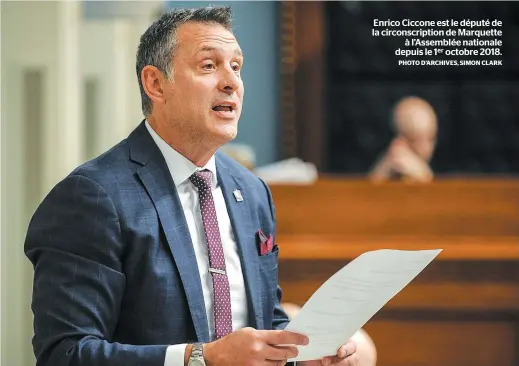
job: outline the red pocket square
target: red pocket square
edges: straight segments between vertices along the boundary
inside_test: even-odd
[[[269,237],[267,237],[260,228],[258,231],[259,242],[260,254],[262,256],[272,251],[273,245],[273,237],[272,233]]]

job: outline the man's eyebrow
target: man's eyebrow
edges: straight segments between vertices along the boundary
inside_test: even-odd
[[[223,48],[219,47],[211,46],[202,46],[198,51],[198,53],[205,52],[214,52],[214,51],[222,53],[224,52]],[[240,48],[236,48],[234,51],[234,55],[236,56],[243,57],[243,54],[241,49]]]

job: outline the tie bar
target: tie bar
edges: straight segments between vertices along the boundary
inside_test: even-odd
[[[207,270],[212,273],[218,273],[216,274],[226,275],[226,271],[220,269],[210,268]]]

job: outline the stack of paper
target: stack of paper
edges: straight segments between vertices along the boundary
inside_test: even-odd
[[[256,175],[263,179],[268,183],[284,183],[307,184],[312,184],[318,179],[318,172],[315,165],[303,161],[297,158],[289,159],[277,162],[255,169]]]

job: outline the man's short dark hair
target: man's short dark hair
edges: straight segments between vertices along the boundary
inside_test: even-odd
[[[221,25],[232,32],[232,12],[230,7],[218,6],[220,7],[205,7],[193,9],[180,9],[167,12],[161,15],[159,19],[152,24],[141,37],[137,53],[136,70],[141,96],[142,109],[144,116],[150,115],[152,108],[152,103],[144,90],[141,79],[141,72],[146,65],[152,65],[158,68],[170,81],[173,77],[172,60],[176,45],[176,32],[179,26],[187,22],[217,23]]]

